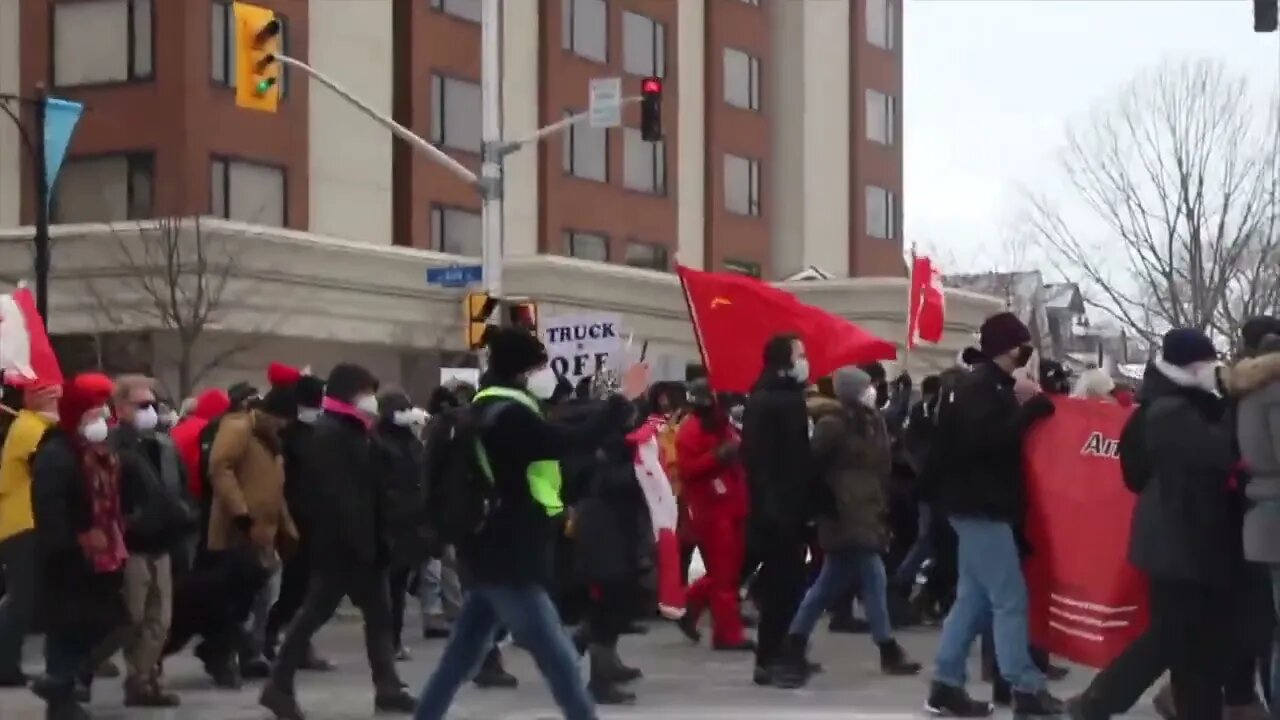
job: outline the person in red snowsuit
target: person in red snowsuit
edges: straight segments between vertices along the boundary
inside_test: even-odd
[[[202,499],[205,495],[204,480],[200,465],[200,434],[209,422],[230,410],[231,402],[228,392],[219,388],[213,388],[205,391],[198,396],[192,410],[180,420],[170,433],[170,437],[185,467],[189,488],[193,498]]]
[[[687,589],[686,614],[678,623],[684,634],[696,643],[701,638],[697,626],[702,611],[709,608],[712,616],[714,648],[720,650],[753,650],[755,645],[744,637],[738,594],[746,541],[745,526],[748,510],[748,495],[745,472],[738,457],[739,433],[730,421],[725,408],[717,402],[705,380],[692,383],[688,393],[694,412],[681,424],[676,437],[677,462],[692,529],[705,566],[706,574]]]

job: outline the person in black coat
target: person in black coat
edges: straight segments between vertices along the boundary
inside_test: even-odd
[[[380,468],[378,478],[382,485],[386,514],[384,533],[389,547],[391,568],[389,584],[394,643],[397,659],[406,660],[410,658],[402,643],[403,620],[409,581],[414,570],[426,559],[428,552],[428,537],[425,523],[426,511],[426,494],[424,464],[425,448],[418,434],[426,423],[426,412],[420,408],[415,408],[407,395],[398,390],[381,394],[378,405],[380,417],[376,432]]]
[[[754,676],[756,684],[798,688],[807,681],[808,671],[804,647],[787,647],[788,627],[805,592],[806,525],[812,517],[812,475],[805,387],[810,374],[804,344],[793,335],[779,335],[764,345],[763,370],[747,401],[743,419],[742,455],[750,492],[749,543],[757,550],[760,567],[753,589],[760,609]]]
[[[395,668],[388,580],[389,548],[384,537],[385,500],[376,481],[378,469],[372,429],[378,419],[377,379],[366,369],[355,364],[337,364],[328,376],[323,411],[315,423],[311,445],[304,459],[304,475],[313,485],[313,495],[309,498],[312,524],[312,578],[305,601],[281,645],[271,675],[260,696],[260,703],[283,720],[303,720],[294,691],[294,676],[305,658],[313,636],[333,615],[342,599],[348,596],[361,611],[364,621],[366,651],[375,682],[375,709],[384,712],[412,712],[415,699],[406,692]]]

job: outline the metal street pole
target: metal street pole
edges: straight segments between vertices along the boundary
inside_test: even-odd
[[[32,151],[33,176],[36,201],[34,247],[35,298],[38,313],[44,322],[47,333],[50,322],[49,317],[48,292],[51,259],[50,255],[49,206],[49,188],[46,180],[45,123],[47,108],[47,93],[43,85],[38,85],[34,106],[34,139]]]
[[[490,297],[501,300],[503,292],[503,157],[501,115],[501,21],[499,0],[483,0],[482,7],[481,69],[482,91],[482,165],[479,187],[482,197],[482,275],[485,288]]]

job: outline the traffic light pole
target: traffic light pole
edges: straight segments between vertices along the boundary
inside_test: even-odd
[[[503,248],[504,244],[503,213],[503,172],[501,92],[502,85],[500,8],[499,0],[483,0],[481,8],[481,48],[482,156],[481,177],[478,185],[482,198],[481,224],[482,228],[482,279],[487,293],[500,301],[503,296]]]

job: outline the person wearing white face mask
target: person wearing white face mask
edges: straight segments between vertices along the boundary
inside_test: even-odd
[[[761,566],[753,588],[760,608],[754,675],[755,684],[794,689],[806,683],[810,672],[804,660],[804,648],[789,645],[787,630],[805,591],[806,526],[811,518],[810,425],[805,400],[805,388],[809,378],[809,364],[803,343],[793,335],[779,335],[766,343],[763,353],[763,370],[745,405],[741,452],[750,490],[749,546],[756,548]]]
[[[395,667],[392,616],[388,593],[390,559],[380,529],[386,526],[387,510],[378,478],[380,465],[372,431],[378,420],[378,379],[367,369],[357,364],[341,363],[333,367],[326,381],[321,416],[314,422],[310,444],[302,457],[302,476],[309,485],[311,580],[303,605],[287,631],[258,702],[280,718],[292,720],[303,716],[295,695],[294,676],[307,659],[314,635],[333,615],[342,599],[349,596],[362,613],[368,657],[374,681],[374,708],[380,712],[409,713],[414,707],[414,698],[406,692]]]
[[[172,618],[173,560],[170,553],[192,539],[198,527],[198,512],[189,495],[184,466],[169,437],[155,431],[159,422],[158,405],[151,378],[138,375],[117,377],[112,405],[118,423],[109,441],[120,455],[122,503],[126,518],[126,542],[129,552],[125,573],[125,599],[131,615],[131,626],[96,650],[95,657],[106,659],[120,646],[126,659],[125,702],[128,707],[169,707],[179,704],[179,697],[162,689],[157,671]]]
[[[635,411],[628,399],[638,397],[648,384],[643,372],[627,372],[620,395],[611,396],[597,416],[569,426],[546,419],[539,402],[551,398],[557,384],[544,346],[536,336],[516,328],[498,328],[487,333],[488,367],[470,410],[479,440],[478,455],[488,467],[496,496],[482,526],[459,540],[459,560],[472,582],[453,633],[437,667],[424,688],[415,716],[416,720],[443,720],[459,687],[469,679],[500,626],[511,627],[534,658],[566,720],[595,720],[597,713],[577,668],[577,655],[544,588],[552,584],[552,550],[557,534],[564,531],[565,514],[560,495],[560,458],[571,451],[593,452],[608,435],[620,433]]]

